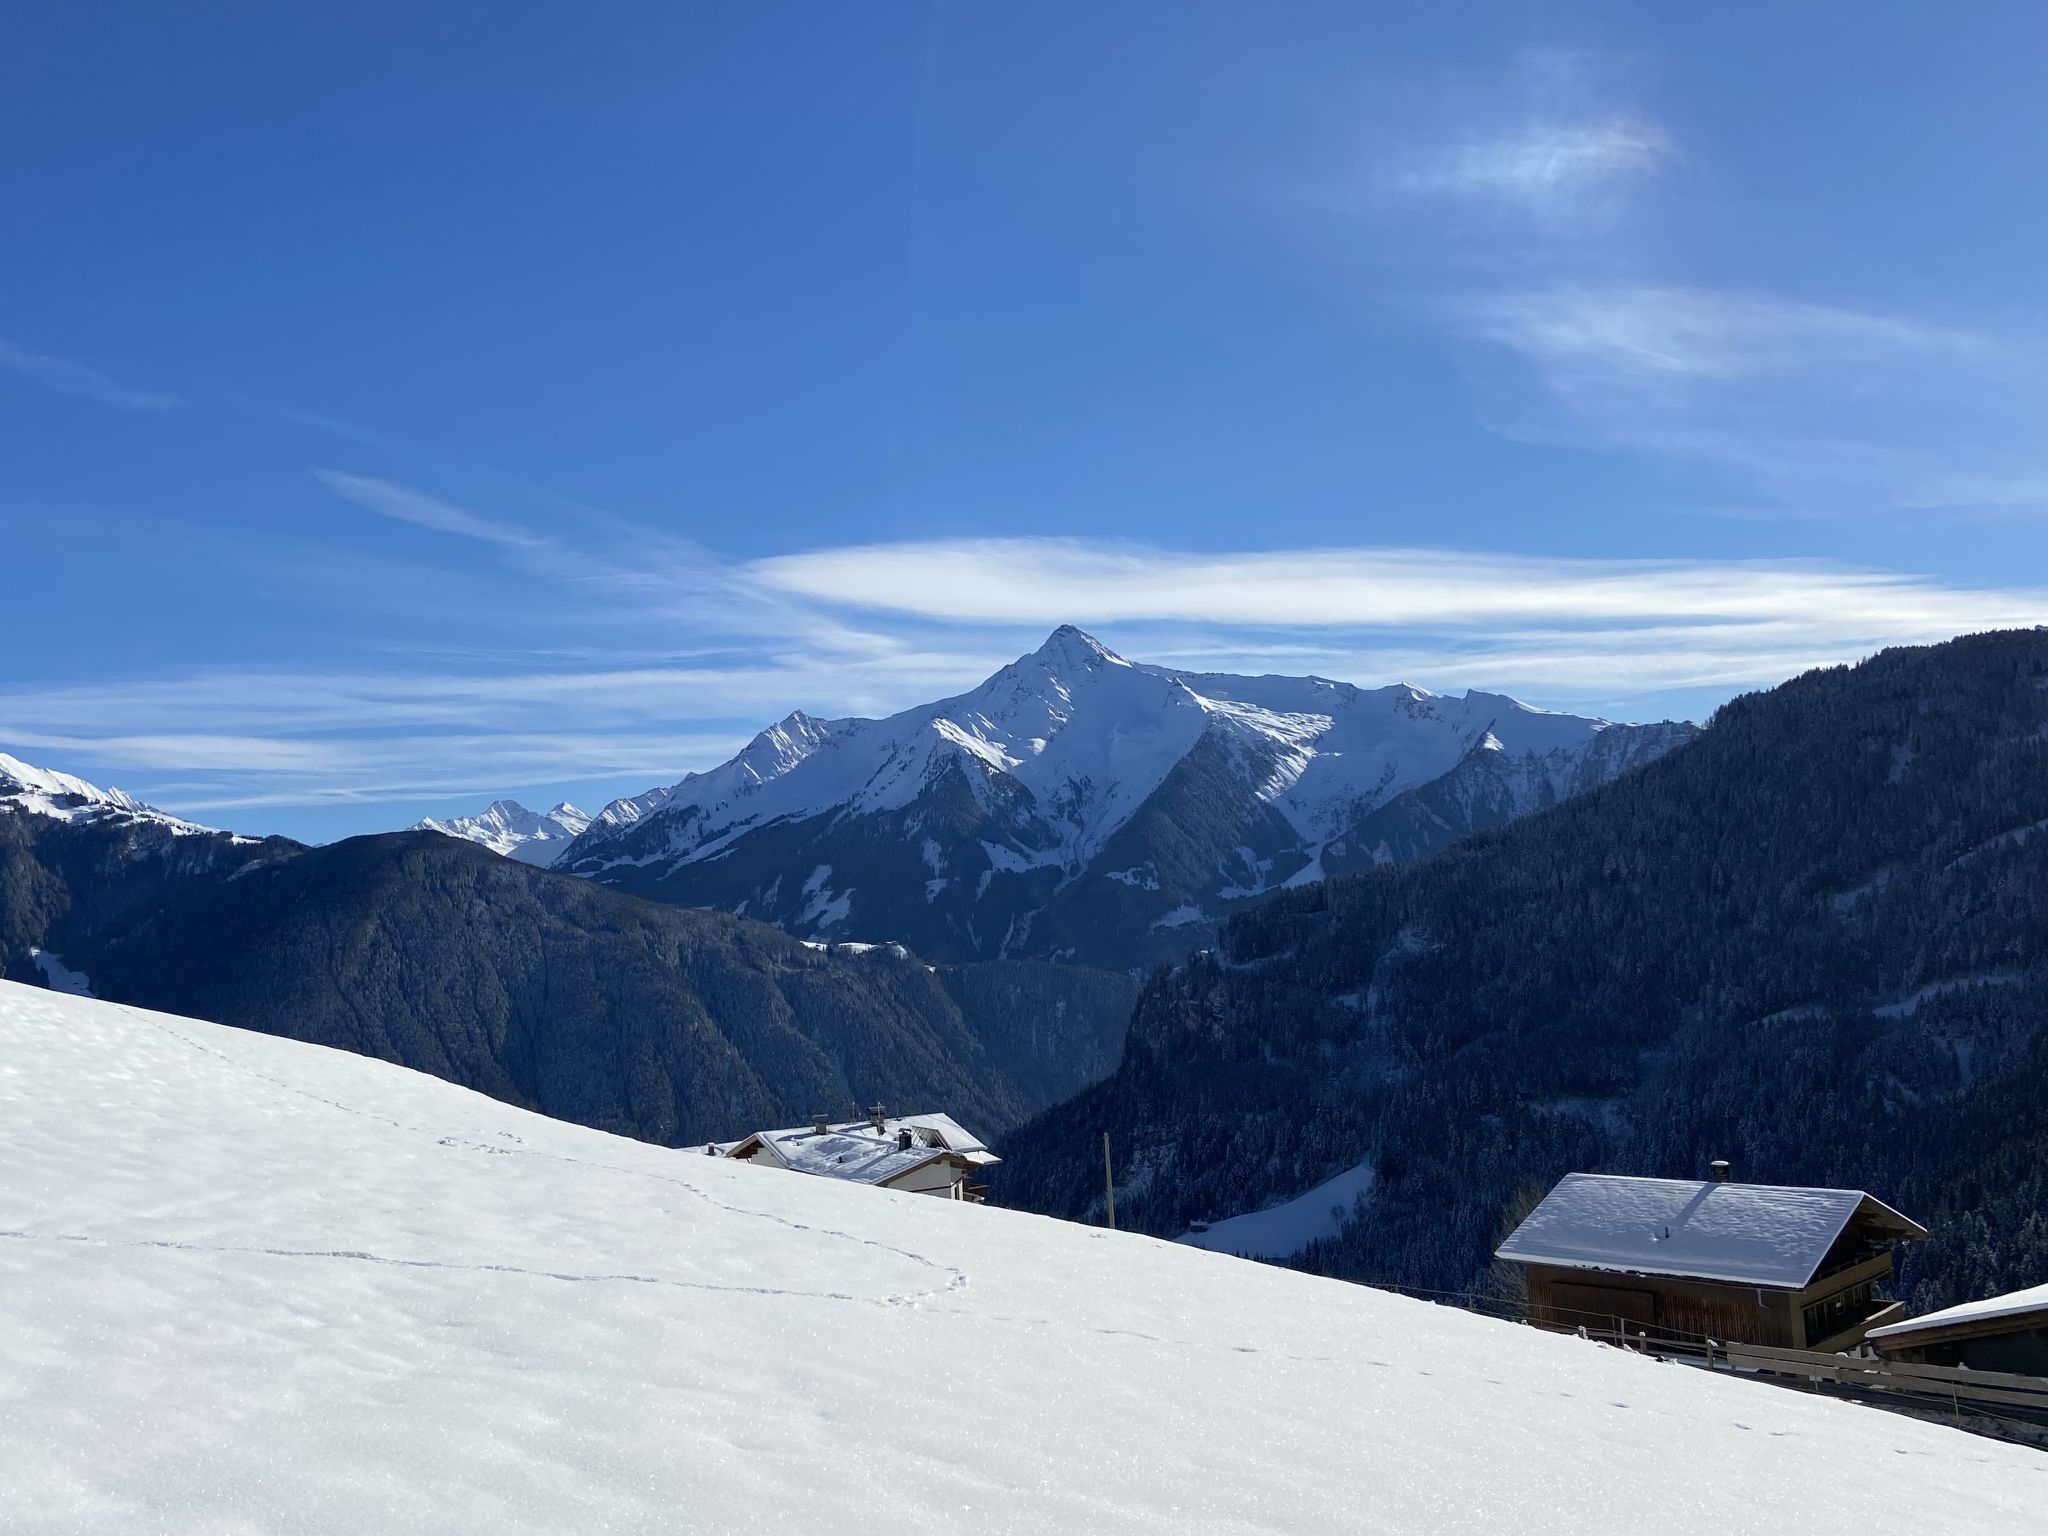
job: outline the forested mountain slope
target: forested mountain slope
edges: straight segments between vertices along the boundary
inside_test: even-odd
[[[279,839],[261,843],[130,815],[64,818],[0,812],[0,974],[22,980],[80,972],[97,995],[328,1044],[401,1063],[545,1113],[670,1144],[690,1143],[882,1100],[900,1109],[942,1108],[991,1138],[1103,1075],[1115,1062],[1136,986],[1122,975],[1036,964],[934,969],[894,949],[820,951],[756,921],[650,903],[433,833],[388,834],[311,850]]]
[[[1936,1240],[1903,1255],[1903,1283],[1920,1307],[2048,1277],[2048,1032],[2048,634],[2011,631],[1883,654],[1732,701],[1698,740],[1591,793],[1407,868],[1380,869],[1278,896],[1231,920],[1217,948],[1147,986],[1117,1075],[1012,1139],[998,1199],[1075,1215],[1100,1203],[1102,1130],[1115,1132],[1124,1169],[1118,1218],[1159,1234],[1297,1194],[1334,1170],[1371,1160],[1378,1178],[1339,1236],[1309,1248],[1299,1261],[1334,1273],[1454,1289],[1480,1283],[1511,1201],[1573,1168],[1696,1177],[1712,1157],[1730,1157],[1745,1180],[1863,1186],[1933,1226]]]

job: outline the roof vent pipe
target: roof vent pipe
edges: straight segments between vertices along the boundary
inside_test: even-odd
[[[1710,1174],[1713,1182],[1724,1184],[1730,1182],[1731,1166],[1728,1160],[1722,1159],[1716,1159],[1710,1163]]]

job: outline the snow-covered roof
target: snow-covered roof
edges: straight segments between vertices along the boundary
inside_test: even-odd
[[[770,1132],[762,1139],[772,1142],[777,1159],[789,1169],[818,1176],[868,1184],[882,1184],[947,1155],[943,1149],[914,1144],[908,1149],[900,1149],[895,1139],[851,1132],[829,1131],[821,1137],[808,1129],[801,1132]]]
[[[989,1153],[986,1144],[967,1131],[949,1116],[941,1113],[906,1116],[885,1121],[886,1132],[893,1136],[899,1128],[908,1127],[915,1131],[930,1131],[936,1134],[947,1150],[966,1155],[987,1154],[986,1160],[991,1162],[1000,1160]]]
[[[2041,1314],[2034,1326],[2048,1325],[2048,1284],[2036,1286],[1960,1304],[1899,1323],[1870,1330],[1870,1338],[1891,1338],[2002,1319]]]
[[[1850,1220],[1861,1213],[1904,1237],[1926,1237],[1925,1229],[1862,1191],[1573,1173],[1564,1177],[1497,1251],[1500,1258],[1584,1269],[1688,1277],[1773,1288],[1798,1289],[1808,1284]]]
[[[829,1124],[821,1135],[814,1126],[763,1131],[721,1148],[723,1155],[750,1157],[763,1146],[775,1160],[791,1170],[847,1181],[874,1184],[886,1183],[933,1160],[950,1156],[978,1169],[1001,1161],[985,1145],[945,1114],[925,1114],[884,1119],[880,1131],[869,1120]],[[910,1130],[912,1143],[907,1149],[900,1146],[900,1132]]]

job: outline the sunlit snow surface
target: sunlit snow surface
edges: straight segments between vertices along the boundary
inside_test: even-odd
[[[1299,1253],[1312,1242],[1337,1236],[1359,1196],[1370,1192],[1374,1181],[1374,1166],[1368,1162],[1346,1170],[1289,1201],[1265,1209],[1211,1222],[1204,1230],[1183,1232],[1177,1242],[1215,1252],[1283,1260]]]
[[[550,1122],[397,1068],[300,1044],[0,983],[0,1527],[9,1532],[751,1532],[764,1531],[1464,1533],[2035,1532],[2048,1494],[2048,1457],[1880,1412],[1693,1370],[1144,1238],[731,1164]]]

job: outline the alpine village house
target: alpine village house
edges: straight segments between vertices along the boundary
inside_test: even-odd
[[[1852,1349],[1872,1330],[1901,1319],[1904,1304],[1879,1300],[1872,1289],[1893,1275],[1892,1243],[1927,1238],[1926,1229],[1863,1191],[1731,1183],[1726,1162],[1715,1162],[1710,1180],[1690,1181],[1576,1173],[1564,1177],[1497,1250],[1498,1258],[1523,1266],[1531,1321],[1552,1328],[1616,1329],[1676,1340],[1702,1339],[1832,1353]]]
[[[707,1145],[706,1152],[758,1165],[875,1186],[979,1203],[986,1199],[987,1187],[972,1178],[1001,1160],[988,1147],[944,1113],[889,1118],[878,1104],[865,1120],[834,1124],[821,1114],[809,1126],[756,1132],[735,1143]]]
[[[1870,1343],[1880,1356],[1889,1361],[2048,1377],[2048,1283],[1945,1308],[1905,1322],[1888,1324],[1871,1330]]]

